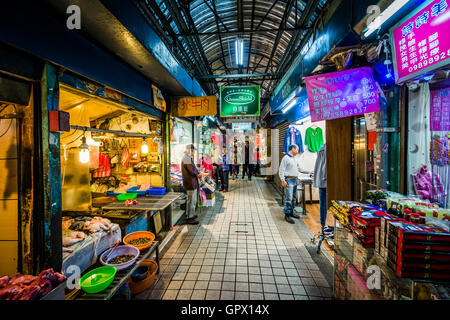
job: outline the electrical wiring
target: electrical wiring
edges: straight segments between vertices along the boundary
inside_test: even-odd
[[[11,128],[13,121],[15,121],[15,119],[10,119],[10,122],[8,127],[4,133],[0,134],[0,138],[1,138],[7,134]],[[3,104],[2,106],[2,110],[1,108],[0,113],[4,111],[8,106],[13,106],[15,113],[17,113],[17,109],[15,105],[13,104]],[[1,122],[2,118],[1,120],[0,118],[0,124]]]

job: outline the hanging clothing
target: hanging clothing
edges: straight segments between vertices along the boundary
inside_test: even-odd
[[[99,153],[99,165],[98,169],[95,169],[93,175],[94,178],[107,177],[111,176],[111,172],[110,161],[109,156],[102,153]]]
[[[291,127],[286,131],[285,136],[283,149],[283,153],[287,153],[289,151],[288,149],[290,145],[295,144],[299,147],[299,153],[301,153],[304,151],[303,148],[303,144],[302,139],[301,132],[294,127]]]
[[[313,186],[317,188],[326,188],[327,184],[326,157],[326,146],[324,143],[320,149],[317,155],[314,171]]]
[[[306,131],[305,138],[305,145],[307,145],[310,152],[315,152],[319,151],[324,142],[322,128],[318,127],[314,129],[312,127],[308,127]]]
[[[423,200],[429,200],[435,202],[438,197],[445,197],[446,193],[443,185],[439,177],[436,173],[431,173],[428,169],[426,165],[423,165],[418,171],[412,174],[415,187],[417,193],[421,198]]]

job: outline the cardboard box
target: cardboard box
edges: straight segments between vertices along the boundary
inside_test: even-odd
[[[375,230],[375,252],[379,254],[380,252],[380,227],[376,227]]]

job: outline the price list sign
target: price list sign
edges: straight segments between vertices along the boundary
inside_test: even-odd
[[[442,89],[430,90],[431,103],[430,108],[430,125],[431,131],[450,131],[450,88],[444,88]]]
[[[324,120],[328,120],[379,111],[380,110],[377,87],[373,77],[373,70],[369,67],[362,67],[353,69],[307,77],[305,78],[308,100],[312,122]]]
[[[450,27],[450,9],[448,5],[449,0],[429,0],[417,10],[391,29],[393,42],[395,49],[395,56],[394,63],[396,79],[397,83],[413,78],[423,73],[433,70],[450,63],[450,39],[449,35]]]

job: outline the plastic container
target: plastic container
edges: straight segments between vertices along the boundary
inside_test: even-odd
[[[138,193],[126,193],[122,194],[119,194],[117,197],[118,200],[120,201],[124,201],[129,199],[133,199],[137,198]]]
[[[155,276],[158,269],[158,264],[153,260],[148,259],[143,261],[140,266],[147,266],[149,269],[147,276],[144,280],[137,282],[133,281],[133,280],[130,276],[129,279],[129,285],[131,293],[134,295],[138,294],[146,290],[151,287],[154,281]]]
[[[108,261],[109,261],[115,257],[123,255],[134,255],[133,259],[127,262],[120,264],[110,264],[108,263],[104,260],[109,253],[112,249],[112,248],[107,250],[102,254],[100,258],[100,262],[102,265],[114,267],[118,270],[122,270],[127,268],[134,264],[140,253],[139,249],[133,246],[126,245],[122,245],[115,248],[114,251],[108,259]]]
[[[146,279],[149,271],[150,270],[148,266],[139,266],[131,276],[132,281],[134,282],[138,282],[142,281]]]
[[[85,274],[79,281],[80,286],[82,290],[88,293],[97,293],[102,291],[106,289],[111,283],[113,281],[117,271],[116,267],[108,266],[104,266],[95,269]]]
[[[116,193],[112,191],[107,191],[106,195],[109,197],[114,197],[122,194],[124,193]]]
[[[138,231],[136,232],[130,233],[126,235],[123,239],[123,243],[126,245],[132,246],[137,248],[140,250],[144,250],[148,248],[152,245],[154,238],[155,240],[155,236],[152,232],[144,231]],[[133,245],[128,242],[132,240],[139,238],[149,238],[152,240],[147,244],[137,245]]]
[[[166,192],[166,187],[151,187],[148,192],[149,195],[164,195]]]
[[[144,196],[148,193],[149,189],[148,189],[144,191],[139,191],[140,187],[138,186],[130,188],[127,191],[127,193],[138,193],[136,194],[140,196]]]

